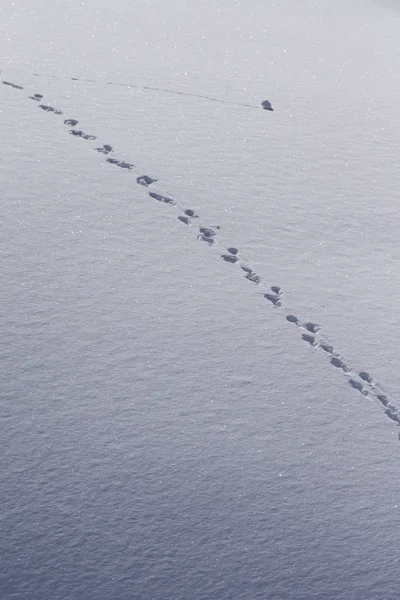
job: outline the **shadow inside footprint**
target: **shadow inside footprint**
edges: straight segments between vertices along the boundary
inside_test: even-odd
[[[178,220],[179,220],[185,224],[188,225],[190,225],[190,222],[188,217],[184,216],[178,216]]]
[[[287,315],[286,318],[287,321],[293,323],[297,325],[300,323],[298,318],[293,315]]]
[[[389,402],[388,401],[387,397],[384,395],[377,395],[376,398],[386,407],[387,407]]]
[[[210,245],[214,244],[214,237],[216,236],[216,232],[213,229],[204,227],[200,227],[199,230],[200,234],[196,237],[202,241],[204,241]]]
[[[149,176],[145,175],[141,176],[136,179],[136,182],[140,185],[147,187],[152,184],[158,181],[158,180]]]
[[[308,322],[304,324],[304,325],[307,330],[312,333],[316,333],[319,331],[320,327],[316,324],[311,322]]]
[[[314,336],[313,336],[306,334],[302,334],[302,339],[308,343],[312,346],[316,345],[315,344],[315,340]]]
[[[250,268],[246,266],[242,265],[241,268],[246,274],[245,277],[248,280],[254,283],[259,284],[260,282],[261,281],[259,276]]]
[[[114,151],[113,150],[112,146],[106,144],[101,147],[95,148],[96,151],[100,153],[107,154],[108,154]]]
[[[359,375],[360,378],[367,382],[371,384],[373,383],[373,379],[370,375],[369,373],[365,372],[360,372]]]
[[[222,254],[221,257],[221,259],[228,263],[235,264],[238,260],[239,259],[235,256],[231,254]]]
[[[235,247],[231,247],[227,248],[227,251],[231,254],[236,256],[238,253],[238,249]]]
[[[273,304],[278,307],[282,306],[281,305],[281,301],[280,296],[267,293],[265,293],[264,296],[267,299]]]
[[[366,390],[365,389],[360,382],[357,381],[350,378],[349,383],[353,388],[358,390],[359,391],[365,396],[367,396],[368,395],[368,391]]]
[[[48,112],[55,112],[53,113],[57,115],[61,115],[63,114],[62,111],[54,109],[53,107],[41,104],[37,106],[42,109]]]
[[[191,209],[187,209],[183,212],[188,216],[194,218],[198,218],[198,216],[195,212],[195,211]]]
[[[65,125],[69,125],[73,127],[77,125],[78,123],[78,121],[74,119],[68,119],[64,120],[64,122]]]
[[[343,371],[347,373],[350,369],[343,363],[343,361],[336,357],[333,357],[330,362],[331,362],[332,365],[343,370]]]
[[[272,292],[273,292],[278,295],[281,295],[282,293],[282,291],[280,287],[278,286],[271,286],[271,288]]]
[[[36,101],[40,101],[43,97],[43,95],[39,94],[34,94],[33,96],[29,96],[29,98]]]
[[[168,204],[174,205],[175,203],[173,199],[154,192],[149,192],[149,196],[154,199],[155,199],[160,202]]]
[[[333,354],[334,350],[332,346],[328,344],[324,343],[320,343],[320,345],[321,349],[330,354]]]
[[[17,89],[22,89],[20,90],[24,89],[23,87],[13,83],[6,81],[3,80],[3,84],[8,86],[12,86],[10,87]]]

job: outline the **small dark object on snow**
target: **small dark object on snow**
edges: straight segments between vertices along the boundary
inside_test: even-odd
[[[262,108],[266,110],[272,111],[274,110],[271,105],[271,104],[268,100],[264,100],[261,104]]]

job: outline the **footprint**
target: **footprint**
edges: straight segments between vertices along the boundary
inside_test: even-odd
[[[178,220],[179,220],[185,224],[188,225],[190,225],[190,221],[188,217],[184,216],[178,216]]]
[[[280,287],[278,286],[271,286],[271,290],[276,294],[281,295],[282,293],[282,291]]]
[[[334,349],[331,345],[324,343],[320,343],[319,346],[321,349],[330,354],[333,354],[334,350]]]
[[[313,333],[317,333],[320,329],[320,328],[317,324],[310,322],[306,322],[305,324],[304,322],[304,326],[309,332]]]
[[[154,192],[149,192],[149,196],[155,199],[160,202],[172,205],[175,205],[175,203],[173,199]]]
[[[235,247],[231,247],[227,248],[227,251],[231,254],[236,256],[238,253],[238,249]]]
[[[374,383],[373,382],[373,378],[370,375],[369,373],[365,372],[360,372],[359,375],[359,377],[370,384]]]
[[[280,296],[275,294],[265,293],[264,296],[264,298],[268,299],[271,303],[278,307],[281,307],[281,300]]]
[[[214,238],[217,234],[217,232],[210,228],[200,227],[199,230],[200,234],[196,237],[201,240],[204,241],[210,245],[214,244]]]
[[[380,395],[376,395],[376,398],[386,407],[388,406],[389,402],[386,396],[382,394]]]
[[[293,315],[287,315],[286,318],[287,321],[296,324],[298,327],[300,324],[300,322],[298,318]]]
[[[252,269],[246,266],[241,265],[241,269],[246,273],[245,278],[254,283],[259,284],[261,280],[260,279],[260,278],[256,273],[252,271]]]
[[[40,108],[45,111],[49,112],[53,112],[58,115],[64,114],[62,112],[62,111],[57,110],[50,106],[45,105],[41,104],[40,103],[39,108]]]
[[[193,218],[198,218],[198,216],[195,212],[195,211],[191,209],[188,209],[184,210],[185,215],[186,215]]]
[[[368,396],[368,392],[363,386],[361,383],[353,379],[351,379],[350,378],[349,383],[354,389],[356,389],[361,392],[364,396]]]
[[[24,89],[23,87],[13,83],[6,81],[3,80],[3,84],[9,86],[10,86],[16,89],[22,89],[20,90]]]
[[[221,257],[222,260],[229,263],[234,264],[239,260],[237,256],[230,254],[222,254]]]
[[[120,167],[121,168],[122,168],[130,170],[130,169],[134,168],[134,165],[133,164],[118,160],[118,159],[111,158],[107,158],[105,161]]]
[[[386,411],[385,409],[385,414],[392,420],[399,424],[400,424],[400,416],[396,408],[388,404]]]
[[[333,357],[330,362],[334,366],[341,369],[346,373],[347,373],[351,370],[343,363],[343,361],[336,357]]]
[[[302,334],[302,339],[308,343],[312,346],[315,346],[315,337],[311,335],[306,334]]]
[[[29,98],[36,101],[40,101],[43,97],[43,95],[39,94],[34,94],[33,96],[29,96]]]
[[[64,120],[64,122],[65,125],[69,125],[74,127],[75,126],[79,123],[78,120],[72,119],[68,119]]]
[[[136,182],[140,185],[147,187],[152,184],[158,181],[157,179],[151,177],[146,175],[142,175],[136,179]]]
[[[97,139],[96,136],[86,134],[81,130],[70,130],[69,133],[74,136],[80,137],[86,140],[93,140]]]
[[[107,154],[113,152],[113,150],[112,146],[106,144],[101,147],[97,148],[94,149],[100,153]]]

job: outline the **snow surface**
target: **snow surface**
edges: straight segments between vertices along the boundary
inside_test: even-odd
[[[0,25],[1,80],[14,85],[0,85],[2,142],[0,152],[3,351],[0,503],[2,524],[0,595],[3,600],[103,600],[354,599],[397,598],[399,509],[398,470],[400,279],[398,188],[400,10],[396,2],[283,1],[279,3],[141,0],[121,3],[44,1],[37,6],[25,1],[6,5]],[[146,188],[135,181],[144,174],[157,180]],[[96,141],[68,134],[72,129],[97,137]],[[270,100],[275,112],[262,111],[261,101]],[[94,151],[106,144],[114,148],[109,155]]]

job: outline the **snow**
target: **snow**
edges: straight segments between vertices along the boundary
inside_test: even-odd
[[[396,348],[400,333],[398,229],[399,43],[399,13],[395,3],[366,1],[282,3],[162,2],[46,2],[32,9],[27,1],[6,7],[0,28],[1,80],[24,88],[0,85],[3,142],[0,148],[3,346],[1,483],[2,539],[0,590],[4,600],[139,598],[145,600],[378,598],[397,599],[398,460],[397,415],[400,380]],[[233,247],[238,249],[237,264],[220,260]],[[95,141],[67,134],[72,128],[97,137]],[[131,170],[106,161],[108,157],[134,165]],[[156,180],[147,187],[136,183],[144,174]],[[268,97],[275,112],[264,111],[260,103]],[[106,144],[114,149],[109,155],[94,151]],[[40,104],[62,111],[62,115],[40,109]],[[177,219],[191,209],[188,225]],[[249,281],[242,266],[261,280]],[[381,396],[393,406],[386,415]],[[370,373],[372,384],[358,375]]]

